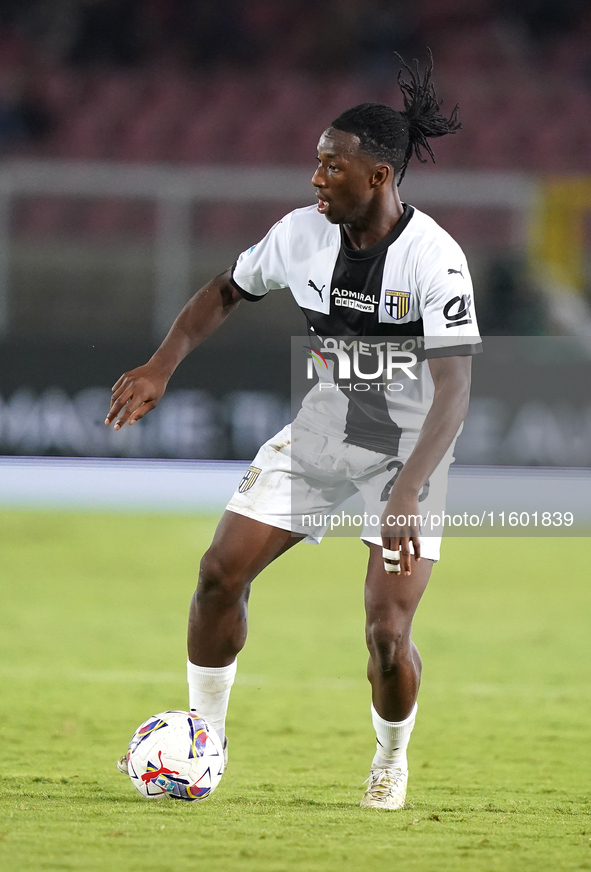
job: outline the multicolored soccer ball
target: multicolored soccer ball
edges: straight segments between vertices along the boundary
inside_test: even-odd
[[[138,728],[131,739],[127,755],[128,773],[132,783],[145,799],[158,799],[168,796],[173,799],[195,802],[207,799],[219,784],[224,770],[224,753],[218,734],[205,720],[196,714],[184,711],[167,711],[150,717]]]

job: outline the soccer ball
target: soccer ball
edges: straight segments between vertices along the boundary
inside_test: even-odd
[[[138,727],[131,740],[127,755],[128,773],[132,783],[145,799],[159,799],[165,797],[192,802],[202,801],[208,798],[220,782],[224,769],[224,754],[221,742],[216,731],[199,715],[184,711],[167,711],[151,717]]]

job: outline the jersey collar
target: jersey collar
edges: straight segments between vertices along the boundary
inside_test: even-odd
[[[343,226],[340,227],[342,250],[347,258],[356,259],[363,259],[373,257],[385,251],[402,233],[409,223],[415,211],[413,207],[403,202],[403,213],[390,233],[372,246],[362,249],[355,249],[351,247],[347,236]]]

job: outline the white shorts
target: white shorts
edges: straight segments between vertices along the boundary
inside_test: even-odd
[[[228,510],[305,537],[308,542],[319,543],[331,522],[328,518],[350,497],[359,492],[364,502],[364,522],[360,537],[365,541],[381,545],[380,521],[393,480],[401,469],[405,458],[397,458],[345,443],[337,438],[313,433],[298,426],[288,425],[261,447],[227,506]],[[430,478],[428,488],[423,489],[419,505],[422,518],[432,519],[444,513],[449,464],[453,461],[453,444]],[[429,535],[420,535],[422,557],[435,561],[439,559],[442,528],[430,522]],[[359,528],[339,526],[339,535],[357,535]]]

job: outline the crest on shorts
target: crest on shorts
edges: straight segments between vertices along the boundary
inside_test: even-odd
[[[385,292],[385,307],[388,314],[395,320],[399,320],[407,314],[409,310],[410,291],[400,291],[387,289]]]
[[[239,483],[238,490],[239,493],[244,493],[253,487],[259,476],[262,470],[254,466],[250,466]]]

